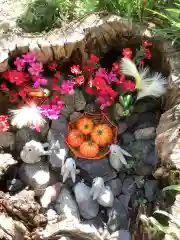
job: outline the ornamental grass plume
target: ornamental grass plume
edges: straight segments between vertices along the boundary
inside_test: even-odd
[[[35,103],[32,102],[18,109],[13,110],[9,110],[11,122],[12,126],[14,126],[18,128],[23,128],[21,127],[28,126],[34,128],[38,131],[40,131],[40,127],[42,127],[46,122],[46,121],[41,114],[40,110]]]
[[[166,93],[166,88],[167,80],[163,77],[161,73],[156,73],[158,72],[152,73],[150,73],[150,69],[146,67],[147,68],[141,69],[139,72],[134,62],[129,59],[125,58],[123,58],[120,66],[121,68],[122,73],[123,73],[134,78],[136,82],[136,89],[138,90],[137,99],[144,98],[142,97],[149,96],[159,97]]]

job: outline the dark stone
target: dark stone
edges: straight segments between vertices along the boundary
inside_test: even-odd
[[[109,233],[106,227],[105,220],[103,214],[100,212],[97,217],[94,218],[89,220],[84,221],[85,224],[89,224],[91,226],[95,227],[100,235],[102,236],[106,236],[110,234]]]
[[[121,201],[116,198],[115,197],[114,202],[112,208],[108,208],[107,211],[108,219],[107,226],[110,233],[112,233],[122,228],[124,229],[128,229],[129,222],[128,213],[121,202]]]
[[[126,173],[122,172],[119,173],[119,178],[121,181],[122,182],[123,182],[126,176]]]
[[[134,177],[128,177],[124,179],[122,189],[122,193],[125,194],[133,194],[131,193],[135,192],[136,188],[135,182],[133,178]]]
[[[145,112],[147,113],[141,113],[143,114],[139,115],[138,121],[135,127],[134,126],[134,130],[142,129],[152,127],[157,127],[157,126],[159,122],[160,117],[159,113]]]
[[[17,132],[15,136],[15,150],[20,153],[21,152],[23,148],[26,143],[32,140],[39,141],[40,141],[40,135],[36,130],[26,127],[24,127],[17,131]]]
[[[155,146],[153,150],[152,148],[152,150],[147,157],[145,162],[148,164],[150,164],[155,167],[158,165],[159,161],[159,157],[157,152],[155,148]]]
[[[128,212],[128,208],[131,197],[131,194],[122,194],[118,197],[119,201],[123,204],[125,210]]]
[[[155,146],[154,140],[139,140],[132,142],[128,145],[124,146],[121,147],[124,148],[132,155],[136,162],[142,162],[146,163],[148,155],[152,152],[154,152]]]
[[[122,134],[127,130],[128,126],[126,122],[124,120],[123,122],[119,122],[118,127],[118,135],[121,135]]]
[[[135,140],[134,135],[133,134],[129,132],[127,132],[123,133],[120,137],[120,140],[122,144],[126,145],[131,143],[131,142]]]
[[[145,190],[145,197],[146,197],[148,201],[154,201],[156,199],[159,192],[159,182],[156,180],[150,180],[146,181],[144,188]]]
[[[129,116],[126,118],[126,122],[129,130],[131,128],[139,121],[139,114],[135,114],[137,113],[133,114]]]
[[[136,184],[137,188],[141,188],[144,187],[145,181],[144,177],[142,176],[138,176],[137,175],[133,176],[134,178],[134,180]]]
[[[113,193],[113,194],[115,197],[120,195],[122,188],[122,183],[120,179],[116,178],[117,179],[114,179],[108,182],[108,184],[110,187]]]
[[[16,192],[20,191],[25,187],[24,183],[22,183],[19,179],[15,179],[15,178],[11,180],[8,180],[7,183],[7,188],[9,192]]]
[[[154,127],[147,127],[149,128],[144,128],[135,130],[134,135],[136,140],[142,140],[155,139],[156,133],[156,128]]]
[[[161,109],[161,100],[159,98],[157,99],[149,97],[144,97],[144,98],[137,101],[134,106],[133,112],[136,113],[137,113],[154,112],[160,109]]]
[[[115,232],[110,236],[109,240],[131,240],[131,235],[129,231],[123,229],[119,229],[121,230]]]
[[[138,175],[143,176],[147,176],[152,175],[152,173],[154,170],[155,169],[152,165],[144,163],[145,162],[139,162],[135,167],[135,173]]]
[[[105,182],[109,181],[115,178],[116,178],[117,174],[111,167],[110,165],[107,157],[104,158],[99,160],[95,160],[77,159],[76,162],[77,168],[81,169],[80,170],[80,176],[86,180],[86,181],[91,183],[94,178],[97,177],[101,177],[103,178]]]

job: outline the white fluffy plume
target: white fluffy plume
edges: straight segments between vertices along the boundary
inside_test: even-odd
[[[38,128],[42,127],[45,123],[46,122],[36,105],[34,103],[30,103],[30,104],[24,106],[19,109],[11,110],[9,111],[11,120],[11,124],[16,127],[19,128],[21,128],[25,126],[31,126],[37,128]]]
[[[134,63],[134,62],[129,59],[123,57],[121,65],[121,70],[124,74],[135,78],[136,82],[136,88],[139,92],[138,93],[137,99],[144,98],[142,97],[149,96],[159,97],[166,93],[166,86],[167,82],[165,78],[164,79],[160,73],[158,73],[150,74],[150,72],[149,68],[145,68],[139,71]]]

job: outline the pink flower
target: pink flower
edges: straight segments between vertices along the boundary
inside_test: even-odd
[[[151,44],[153,43],[149,43],[148,40],[142,40],[142,45],[145,49],[146,48],[153,45]]]
[[[38,76],[42,71],[43,73],[43,67],[42,63],[32,63],[30,67],[28,69],[29,73],[33,76],[34,74],[34,76]]]
[[[74,88],[75,82],[70,80],[64,80],[61,86],[61,93],[64,94],[68,94],[72,95],[74,92]]]
[[[31,53],[28,52],[27,54],[23,55],[23,58],[24,62],[31,64],[35,62],[36,61],[36,57]]]
[[[48,80],[43,77],[44,76],[38,75],[40,76],[32,76],[32,80],[36,83],[33,84],[38,85],[47,85],[48,84]]]
[[[18,56],[14,62],[15,65],[18,71],[22,71],[24,67],[25,63],[23,59],[19,57]]]
[[[124,51],[122,53],[125,58],[131,59],[132,57],[132,50],[130,48],[126,48],[122,50]]]
[[[81,73],[80,66],[78,65],[74,65],[70,68],[71,72],[71,73],[76,74],[76,75]]]

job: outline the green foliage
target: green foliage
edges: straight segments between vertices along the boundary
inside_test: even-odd
[[[154,214],[159,214],[163,215],[169,219],[172,224],[169,227],[162,224],[153,217],[148,217],[144,215],[141,215],[141,219],[148,227],[147,226],[147,231],[151,231],[149,230],[152,229],[152,225],[154,231],[158,231],[162,232],[166,234],[167,239],[172,240],[179,240],[180,238],[180,220],[171,214],[165,211],[159,210],[157,211],[155,211]],[[162,192],[170,190],[180,191],[180,185],[172,185],[164,188],[163,188]]]
[[[155,29],[154,32],[159,35],[162,35],[164,38],[173,40],[172,41],[172,44],[177,43],[179,44],[180,42],[180,0],[176,0],[172,7],[165,8],[163,12],[159,12],[151,9],[147,9],[154,14],[155,14],[161,18],[162,18],[163,22],[163,28],[161,29]]]
[[[147,8],[155,11],[159,4],[163,6],[167,4],[168,0],[31,0],[27,7],[24,13],[18,20],[19,26],[23,28],[26,32],[39,32],[52,30],[51,29],[56,26],[60,26],[69,23],[74,20],[76,20],[92,12],[106,12],[116,14],[122,17],[126,17],[132,20],[142,21],[151,13],[145,9]]]

